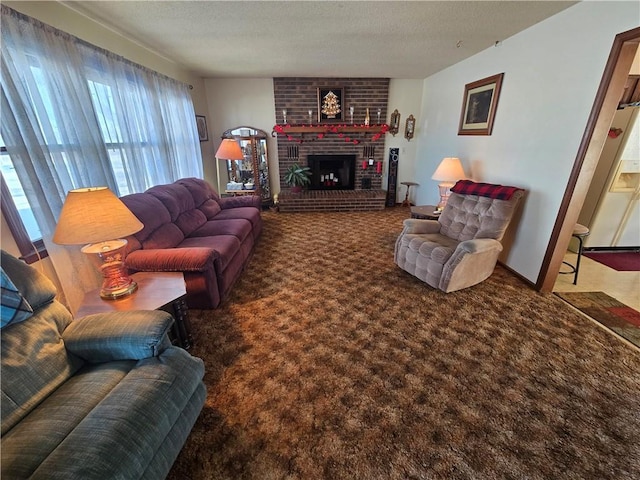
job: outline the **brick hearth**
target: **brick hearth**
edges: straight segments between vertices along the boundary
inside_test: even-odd
[[[386,192],[382,189],[382,175],[374,172],[370,166],[366,171],[362,167],[362,161],[370,157],[376,162],[382,162],[385,169],[384,135],[374,142],[371,132],[343,135],[328,133],[324,135],[313,134],[295,135],[291,141],[284,135],[279,135],[277,141],[279,163],[281,192],[279,196],[280,211],[358,211],[384,209]],[[287,108],[287,122],[293,125],[309,125],[308,111],[313,110],[313,124],[318,125],[317,117],[318,109],[317,89],[325,87],[344,87],[343,110],[343,118],[338,124],[349,124],[349,107],[354,106],[354,125],[361,125],[364,121],[365,110],[369,107],[371,124],[377,124],[377,109],[381,110],[380,124],[387,121],[387,110],[389,79],[385,78],[274,78],[275,115],[278,123],[282,123],[282,110]],[[309,154],[356,154],[355,190],[306,191],[301,194],[291,194],[283,180],[286,169],[295,162],[306,166]],[[363,178],[370,182],[370,189],[363,189]],[[291,157],[290,146],[296,146],[296,157]],[[346,138],[360,142],[356,144]]]
[[[385,209],[386,191],[377,189],[375,190],[306,190],[300,193],[291,193],[290,189],[285,189],[280,192],[278,198],[279,212],[310,212],[333,211],[365,211],[380,210]]]

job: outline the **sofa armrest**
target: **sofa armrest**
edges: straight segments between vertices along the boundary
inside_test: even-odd
[[[138,250],[132,252],[127,256],[125,261],[127,268],[138,271],[154,271],[161,272],[180,271],[184,272],[189,271],[202,271],[212,268],[214,260],[218,257],[218,252],[210,248],[198,247],[191,248],[177,248]]]
[[[241,207],[254,207],[260,209],[261,205],[261,200],[259,196],[253,195],[248,195],[244,196],[223,197],[216,199],[222,209],[225,209]]]
[[[439,233],[441,228],[440,224],[437,220],[415,219],[405,219],[403,222],[404,228],[402,234],[418,234]]]
[[[494,270],[499,255],[503,248],[500,242],[494,239],[474,239],[465,241],[459,243],[456,249],[444,266],[438,284],[438,288],[447,293],[478,284],[490,276]]]
[[[465,241],[458,244],[457,249],[459,251],[472,254],[477,253],[484,253],[490,251],[496,251],[501,252],[503,248],[501,243],[494,239],[473,239]]]
[[[75,320],[64,330],[62,337],[67,350],[89,362],[99,363],[117,360],[138,360],[157,356],[170,345],[167,334],[173,323],[173,317],[167,312],[157,310],[153,311],[134,311],[101,313],[89,315]]]

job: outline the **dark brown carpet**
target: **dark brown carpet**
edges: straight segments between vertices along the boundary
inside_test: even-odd
[[[502,267],[479,286],[446,295],[431,288],[393,265],[393,245],[409,210],[399,208],[370,213],[264,214],[265,228],[251,264],[224,305],[215,311],[191,311],[196,343],[191,352],[205,360],[208,400],[169,477],[173,479],[598,479],[640,479],[640,353],[573,310],[554,295],[536,293]]]

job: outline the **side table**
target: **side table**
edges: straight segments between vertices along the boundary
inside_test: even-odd
[[[164,310],[173,315],[175,321],[170,333],[171,342],[185,349],[189,349],[193,343],[186,301],[186,287],[183,274],[179,272],[139,272],[130,276],[138,285],[137,291],[128,296],[113,300],[103,300],[99,294],[99,289],[86,293],[76,316],[81,317],[90,314],[117,311],[146,310]]]
[[[436,213],[436,206],[430,205],[426,205],[422,206],[414,206],[410,208],[411,218],[420,219],[438,220],[440,213]]]
[[[409,198],[410,190],[411,186],[419,186],[419,184],[415,182],[405,181],[407,182],[401,182],[401,184],[407,186],[407,188],[405,198],[401,205],[402,206],[409,206],[410,208],[411,204]]]

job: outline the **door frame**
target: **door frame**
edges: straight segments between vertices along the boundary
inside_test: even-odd
[[[562,262],[587,193],[610,127],[625,86],[628,75],[640,42],[640,27],[616,35],[605,68],[587,123],[563,197],[550,239],[536,283],[536,289],[543,292],[551,292],[557,278]]]

